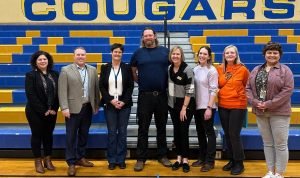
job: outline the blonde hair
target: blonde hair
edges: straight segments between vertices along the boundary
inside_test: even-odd
[[[171,56],[172,54],[175,50],[179,49],[179,50],[181,54],[181,62],[184,62],[185,60],[185,58],[183,50],[180,46],[174,46],[170,51],[169,56],[169,60],[172,64]]]
[[[223,67],[223,73],[227,72],[226,71],[227,62],[225,58],[225,54],[226,50],[230,49],[228,48],[233,48],[236,53],[236,59],[234,60],[234,64],[242,64],[239,54],[237,47],[233,45],[229,45],[225,47],[223,53],[222,61]]]

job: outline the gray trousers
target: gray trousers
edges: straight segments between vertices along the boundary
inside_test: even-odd
[[[264,148],[264,152],[266,160],[266,161],[269,171],[274,171],[278,173],[283,173],[286,169],[289,157],[288,146],[288,136],[290,120],[290,116],[274,116],[266,114],[262,116],[257,116],[257,123],[263,140]]]

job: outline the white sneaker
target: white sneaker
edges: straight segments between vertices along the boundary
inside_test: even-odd
[[[275,178],[283,178],[285,177],[277,173],[272,177]]]
[[[274,178],[274,174],[270,171],[263,177],[261,178]]]

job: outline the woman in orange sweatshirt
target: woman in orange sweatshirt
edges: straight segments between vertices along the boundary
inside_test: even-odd
[[[247,68],[241,63],[237,48],[231,45],[224,48],[222,64],[216,68],[219,74],[218,81],[219,85],[218,102],[218,109],[221,122],[225,135],[226,142],[229,161],[223,168],[224,171],[231,171],[231,175],[238,175],[242,173],[244,169],[243,161],[245,157],[243,148],[240,136],[240,134],[247,109],[247,98],[245,88],[249,76],[249,72]]]

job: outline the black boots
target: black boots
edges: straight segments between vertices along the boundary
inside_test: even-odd
[[[244,172],[245,169],[244,168],[243,161],[234,161],[234,164],[232,168],[231,169],[231,175],[238,175]]]
[[[224,166],[223,165],[223,170],[226,171],[231,171],[231,175],[238,175],[242,173],[245,170],[244,167],[242,159],[241,161],[237,161],[231,160]]]
[[[231,160],[224,166],[223,165],[223,169],[222,167],[223,171],[230,171],[232,168],[234,164],[234,162],[235,161]]]

